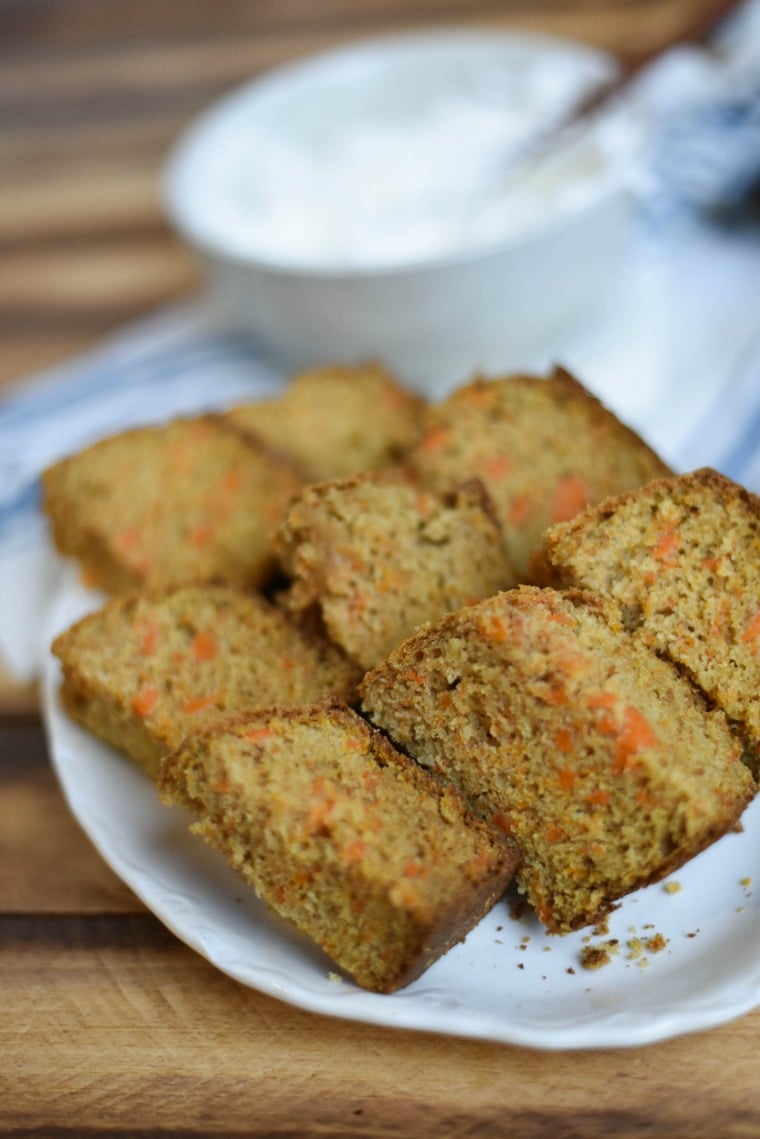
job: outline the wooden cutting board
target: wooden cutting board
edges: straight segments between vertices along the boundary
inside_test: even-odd
[[[73,822],[47,760],[34,689],[0,678],[0,1136],[265,1136],[407,1136],[634,1137],[760,1137],[756,1060],[760,1045],[760,1011],[714,1030],[642,1049],[567,1053],[537,1052],[470,1040],[383,1029],[308,1014],[242,987],[219,973],[174,938],[111,873]],[[413,6],[397,0],[229,0],[224,5],[198,0],[132,0],[128,5],[79,0],[32,0],[0,6],[0,385],[81,351],[129,320],[197,287],[195,262],[167,228],[160,207],[160,168],[166,148],[184,124],[218,94],[264,67],[363,35],[457,23],[557,32],[609,47],[629,59],[666,42],[712,5],[695,0],[504,0],[418,0]]]

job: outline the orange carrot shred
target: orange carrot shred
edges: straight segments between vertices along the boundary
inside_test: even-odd
[[[589,708],[609,709],[617,703],[617,697],[612,693],[604,691],[590,692],[586,697],[586,703]]]
[[[657,745],[657,739],[649,723],[639,711],[631,705],[627,705],[624,710],[623,717],[623,723],[618,730],[618,737],[616,742],[614,762],[614,771],[624,771],[630,766],[629,762],[632,756],[644,749]]]
[[[480,619],[479,623],[481,631],[485,637],[497,642],[503,642],[508,639],[510,631],[507,622],[497,615],[493,614]]]
[[[760,610],[758,610],[745,628],[742,638],[742,642],[751,642],[760,638]]]
[[[574,628],[576,623],[570,615],[560,612],[556,612],[554,613],[549,613],[548,620],[554,623],[568,627]]]
[[[420,450],[424,453],[430,454],[434,454],[442,450],[447,443],[450,435],[449,429],[445,428],[433,428],[423,437],[419,445]]]
[[[370,791],[375,791],[380,782],[380,776],[378,771],[364,771],[362,774],[362,780],[365,790]]]
[[[132,702],[132,710],[134,714],[142,718],[148,716],[154,709],[158,701],[159,693],[156,685],[146,685],[136,694]]]
[[[555,486],[551,506],[550,514],[553,522],[560,522],[569,520],[585,508],[589,499],[589,489],[584,479],[576,473],[568,473],[560,478]]]
[[[609,802],[611,795],[609,790],[598,788],[595,789],[585,794],[584,799],[590,803],[600,805],[605,805]]]
[[[143,655],[151,655],[155,652],[158,636],[158,628],[156,622],[152,622],[144,628],[140,650]]]
[[[654,557],[663,564],[667,568],[673,568],[677,563],[676,553],[680,546],[681,540],[679,536],[675,525],[671,525],[662,532],[654,548],[653,553]]]
[[[561,727],[555,732],[554,739],[554,743],[558,750],[564,754],[568,754],[572,751],[574,743],[574,734],[571,728],[565,727]],[[570,771],[570,775],[574,778],[574,773]],[[559,775],[562,776],[562,771]]]
[[[473,870],[478,874],[487,869],[490,861],[489,854],[486,849],[481,849],[471,863]]]
[[[194,659],[198,661],[210,661],[216,657],[218,650],[218,645],[216,639],[209,633],[201,630],[194,638],[191,649],[191,653]]]
[[[421,685],[426,683],[425,677],[419,672],[410,670],[406,674],[406,679],[416,684],[420,684]]]
[[[559,680],[554,680],[542,691],[541,695],[545,702],[555,707],[566,707],[569,703],[569,697],[565,687]]]
[[[403,869],[402,873],[404,877],[414,878],[422,876],[424,873],[424,867],[417,861],[413,859],[406,863]]]
[[[347,844],[343,851],[343,856],[345,861],[358,861],[363,857],[366,851],[366,843],[359,839],[356,839]]]
[[[205,710],[217,704],[223,696],[223,692],[217,692],[206,696],[201,696],[188,700],[182,707],[181,711],[185,714],[194,714]]]
[[[271,737],[274,733],[272,728],[262,727],[261,728],[253,729],[244,733],[246,739],[252,742],[259,742]]]
[[[558,782],[561,788],[568,791],[572,789],[574,785],[576,777],[576,772],[570,768],[563,768],[558,771],[557,776]]]

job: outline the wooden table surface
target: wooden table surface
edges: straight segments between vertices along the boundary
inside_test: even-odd
[[[310,1015],[241,987],[179,943],[106,868],[68,814],[47,759],[34,691],[0,682],[0,1136],[325,1136],[760,1136],[757,1078],[760,1011],[712,1031],[633,1051],[551,1053],[378,1028]],[[263,68],[360,36],[438,25],[467,24],[557,32],[603,45],[630,59],[669,41],[713,5],[707,0],[459,0],[233,0],[215,5],[201,0],[0,0],[0,386],[88,347],[127,321],[197,288],[195,263],[167,227],[159,203],[159,174],[166,148],[182,126],[215,96]]]

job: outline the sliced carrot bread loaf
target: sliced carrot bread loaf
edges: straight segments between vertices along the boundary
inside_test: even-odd
[[[364,988],[389,993],[411,981],[468,932],[502,895],[516,865],[514,849],[499,833],[470,814],[455,789],[442,786],[397,751],[358,715],[336,702],[297,709],[268,709],[191,737],[163,763],[159,783],[165,801],[187,807],[197,817],[192,829],[224,853],[229,862],[269,905],[314,940]]]
[[[267,440],[283,452],[293,455],[313,482],[346,476],[365,470],[375,470],[394,464],[419,435],[423,402],[407,391],[384,368],[369,364],[362,366],[329,366],[303,373],[293,378],[282,395],[265,401],[240,405],[228,413],[233,421]]]
[[[468,476],[481,477],[497,508],[511,559],[522,581],[529,580],[531,555],[549,524],[569,519],[588,504],[615,493],[637,487],[655,477],[669,473],[668,468],[640,438],[623,424],[566,371],[557,368],[549,378],[520,375],[491,380],[477,380],[454,392],[446,401],[428,410],[426,431],[409,455],[409,467],[425,486],[443,494]]]
[[[162,756],[177,746],[188,732],[227,715],[277,702],[303,704],[333,693],[354,700],[360,674],[339,650],[317,635],[297,628],[285,614],[258,596],[223,586],[201,585],[125,595],[111,600],[103,608],[83,618],[54,641],[53,650],[63,664],[62,700],[71,717],[140,764],[153,777]]]
[[[216,416],[206,415],[191,419],[177,419],[164,426],[136,428],[105,439],[49,468],[43,475],[44,505],[58,550],[82,563],[87,580],[114,594],[140,585],[163,586],[183,581],[220,579],[243,586],[260,586],[273,571],[271,537],[292,495],[305,483],[305,476],[293,462]]]
[[[722,712],[710,709],[692,684],[620,626],[615,608],[590,594],[521,587],[444,618],[408,640],[362,682],[364,711],[399,746],[440,777],[453,780],[474,809],[515,837],[525,857],[517,882],[549,930],[560,933],[599,920],[624,894],[662,877],[734,827],[755,788]]]
[[[364,668],[372,667],[421,624],[513,584],[515,578],[504,549],[500,529],[481,484],[473,480],[445,501],[428,492],[422,492],[398,475],[358,475],[306,488],[294,501],[276,538],[284,571],[294,580],[280,600],[294,613],[304,613],[316,608],[330,637]]]
[[[539,563],[541,576],[547,581],[588,588],[607,595],[620,605],[625,627],[638,632],[654,650],[684,667],[711,700],[721,707],[747,740],[746,761],[760,776],[760,499],[711,469],[702,469],[689,474],[651,482],[642,489],[607,500],[547,534]]]

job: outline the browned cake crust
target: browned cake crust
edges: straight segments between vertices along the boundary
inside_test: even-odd
[[[563,932],[598,920],[626,893],[661,878],[732,828],[754,792],[754,783],[721,711],[711,710],[687,679],[620,627],[615,607],[591,595],[521,587],[447,617],[410,638],[362,682],[363,710],[401,747],[440,777],[454,781],[474,808],[515,837],[525,857],[517,879],[544,924],[552,931]]]
[[[422,492],[400,476],[364,475],[308,487],[292,504],[275,540],[283,567],[294,581],[280,602],[296,614],[317,609],[331,638],[365,669],[376,665],[391,649],[423,623],[514,584],[515,578],[504,549],[501,532],[481,484],[473,480],[445,501],[429,492]]]
[[[121,596],[78,622],[54,641],[53,652],[61,659],[63,674],[62,699],[72,718],[141,765],[154,778],[162,756],[179,745],[186,734],[225,716],[276,702],[304,704],[333,693],[352,701],[360,673],[337,649],[320,636],[297,628],[283,613],[255,594],[245,594],[230,587],[202,585]]]
[[[355,713],[335,702],[297,709],[268,709],[191,737],[163,763],[159,784],[165,801],[189,808],[197,820],[192,829],[224,853],[229,862],[269,905],[314,940],[364,988],[388,993],[412,981],[468,932],[503,894],[517,862],[513,847],[497,832],[472,816],[454,788],[442,786],[399,753]]]
[[[305,476],[292,461],[218,416],[206,415],[191,419],[177,419],[164,426],[136,428],[105,439],[49,468],[43,475],[44,505],[58,550],[82,563],[87,581],[115,594],[139,586],[161,587],[185,581],[222,580],[241,586],[261,586],[275,568],[270,541],[291,497],[305,483]]]
[[[746,760],[760,776],[760,499],[713,470],[703,469],[685,475],[654,481],[639,490],[610,499],[548,532],[536,569],[544,581],[592,589],[613,599],[620,607],[626,627],[637,632],[655,650],[684,668],[713,702],[721,706],[746,739]]]
[[[520,375],[491,380],[478,379],[454,392],[447,400],[427,412],[426,431],[407,459],[411,470],[428,488],[443,494],[467,477],[481,478],[496,506],[510,557],[521,581],[530,580],[530,559],[548,525],[570,518],[587,505],[615,493],[637,487],[655,477],[670,473],[665,464],[646,444],[567,372],[558,367],[548,378]]]
[[[229,412],[229,419],[267,440],[279,450],[293,456],[313,482],[343,477],[362,471],[377,470],[395,464],[419,435],[424,404],[422,400],[404,389],[392,375],[378,365],[366,364],[354,367],[333,365],[302,373],[291,380],[282,395],[268,400],[240,405]]]

